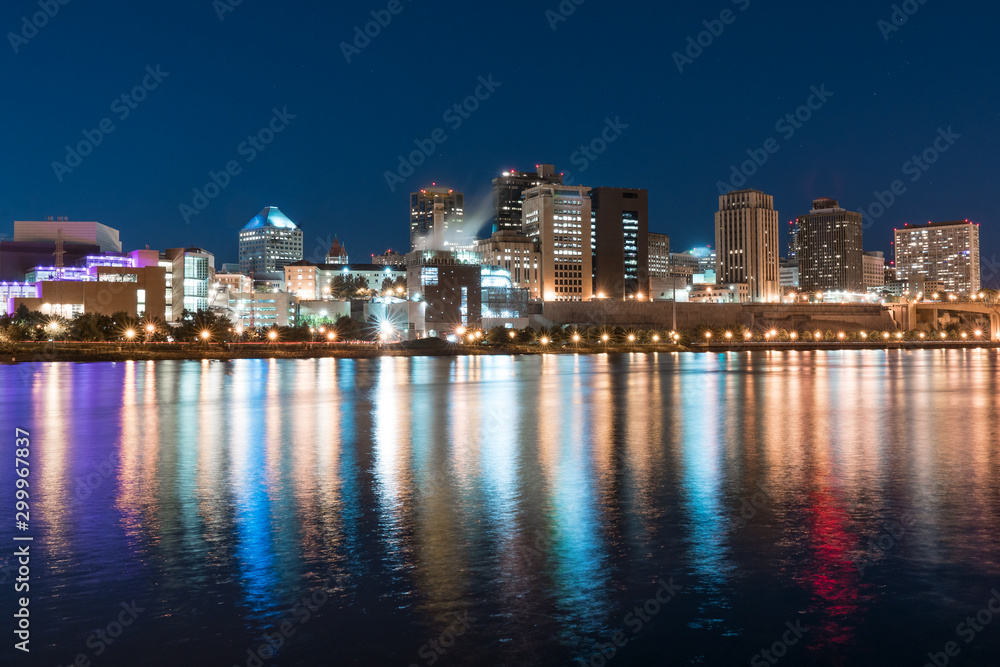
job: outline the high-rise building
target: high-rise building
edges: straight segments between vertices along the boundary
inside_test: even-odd
[[[669,276],[670,270],[670,240],[669,235],[649,232],[648,237],[648,256],[649,274],[650,278],[665,278]]]
[[[483,265],[499,267],[509,272],[513,289],[527,290],[530,299],[541,299],[540,283],[539,276],[540,252],[537,244],[530,238],[518,231],[496,231],[489,239],[477,240],[474,247],[476,252],[482,256]]]
[[[798,219],[789,221],[789,237],[787,255],[787,260],[797,260],[799,256],[799,233],[800,229]]]
[[[624,299],[628,295],[647,292],[649,272],[648,259],[648,194],[646,190],[597,187],[590,191],[592,224],[594,285],[595,292],[604,294],[607,298]]]
[[[884,253],[881,251],[864,252],[863,260],[864,288],[866,292],[878,292],[885,286],[885,264]]]
[[[581,186],[539,185],[524,192],[523,217],[525,235],[539,246],[539,288],[544,301],[587,301],[593,296],[592,240],[590,188]]]
[[[177,248],[165,250],[161,257],[160,265],[167,269],[167,293],[169,297],[167,311],[170,316],[170,321],[177,322],[181,320],[183,311],[187,310],[193,313],[202,310],[208,310],[210,305],[209,293],[214,282],[215,268],[215,259],[213,254],[201,248]]]
[[[756,302],[771,302],[780,300],[781,294],[779,271],[779,236],[778,213],[774,208],[772,196],[757,190],[748,189],[728,193],[719,197],[719,210],[715,215],[717,266],[717,280],[719,284],[749,284],[749,299]]]
[[[903,229],[896,229],[894,243],[897,279],[908,284],[921,280],[942,283],[945,291],[961,295],[976,293],[980,290],[980,260],[979,225],[966,220],[913,225],[907,224]]]
[[[411,250],[444,250],[450,246],[462,245],[468,241],[464,226],[464,194],[445,188],[431,187],[410,194],[410,230]]]
[[[303,231],[276,207],[266,207],[239,232],[239,254],[240,272],[248,275],[252,273],[256,276],[272,273],[280,273],[287,264],[303,259]]]
[[[45,221],[14,221],[14,242],[37,243],[37,242],[54,243],[59,239],[68,244],[94,245],[99,246],[102,253],[121,253],[123,248],[118,230],[97,222],[86,222],[70,221],[66,216],[54,219],[50,217]]]
[[[522,207],[523,203],[522,195],[527,190],[542,184],[559,185],[563,184],[563,175],[555,173],[553,165],[536,165],[536,172],[519,172],[515,170],[503,172],[502,176],[493,180],[493,205],[494,211],[493,232],[504,231],[515,231],[519,233],[523,231]]]
[[[836,200],[825,198],[814,199],[812,212],[797,218],[798,233],[797,238],[801,290],[808,292],[828,291],[855,293],[864,292],[864,278],[862,232],[862,213],[842,209]]]

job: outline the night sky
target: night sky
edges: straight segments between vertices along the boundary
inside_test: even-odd
[[[1000,285],[1000,236],[994,207],[1000,137],[1000,92],[996,87],[998,6],[993,2],[960,9],[939,0],[911,1],[906,22],[892,21],[892,2],[807,3],[737,0],[691,3],[635,3],[571,0],[538,2],[375,1],[330,3],[257,0],[192,0],[152,3],[70,0],[53,15],[41,29],[24,28],[23,18],[41,11],[37,0],[8,0],[0,12],[4,101],[0,178],[0,233],[12,234],[14,220],[58,216],[99,221],[121,229],[125,250],[199,245],[216,253],[218,263],[237,260],[237,230],[266,205],[278,206],[304,229],[307,259],[337,234],[357,262],[388,247],[408,249],[407,193],[434,182],[466,192],[467,217],[488,224],[491,179],[505,169],[531,170],[539,162],[553,163],[579,184],[647,188],[650,192],[650,230],[670,233],[675,251],[714,241],[713,218],[720,186],[752,153],[768,159],[746,183],[773,195],[784,226],[819,196],[834,197],[851,210],[869,210],[897,179],[905,190],[865,231],[866,249],[890,251],[891,230],[902,223],[967,219],[981,223],[984,285]],[[391,191],[386,178],[421,140],[434,153]],[[195,201],[195,194],[232,160],[237,174],[209,201]],[[103,119],[115,128],[78,164],[65,148],[96,136]],[[825,91],[801,126],[778,122],[810,100],[813,89]],[[386,23],[375,37],[344,53],[374,12]],[[271,123],[278,110],[274,141],[258,150],[245,141]],[[577,151],[603,134],[614,139],[593,161]],[[675,56],[711,27],[722,34],[700,36],[704,47],[678,66]],[[444,113],[479,90],[475,112]],[[907,161],[928,149],[936,161],[925,170]],[[120,98],[146,80],[141,103]],[[207,205],[186,223],[181,206]]]

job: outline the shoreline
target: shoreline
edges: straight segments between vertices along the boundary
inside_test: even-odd
[[[596,344],[568,344],[564,346],[513,345],[475,346],[450,344],[436,348],[395,344],[385,347],[362,344],[295,343],[291,344],[229,345],[171,344],[169,348],[161,345],[125,344],[52,343],[48,342],[22,343],[0,352],[0,364],[7,365],[37,362],[95,363],[133,361],[271,359],[314,359],[321,358],[366,359],[389,357],[525,356],[559,354],[586,354],[711,353],[770,351],[969,349],[983,348],[999,349],[1000,342],[980,341],[902,341],[889,343],[793,342],[710,344],[698,342],[690,345]]]

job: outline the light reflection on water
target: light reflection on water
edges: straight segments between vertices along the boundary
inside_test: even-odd
[[[347,664],[426,664],[420,648],[467,616],[476,620],[442,659],[458,664],[557,664],[592,655],[619,630],[631,640],[620,652],[625,664],[741,664],[779,638],[787,621],[803,620],[812,630],[784,664],[916,664],[951,638],[956,622],[983,606],[1000,580],[998,445],[1000,363],[996,350],[908,352],[800,352],[743,354],[416,358],[410,359],[66,364],[0,368],[0,417],[5,428],[28,427],[32,435],[39,652],[59,665],[86,651],[87,636],[113,619],[118,603],[136,598],[147,614],[101,657],[102,664],[246,664],[246,650],[288,620],[296,632],[267,664],[327,664],[315,656],[336,654]],[[627,616],[671,576],[683,591],[633,635]],[[1000,647],[1000,635],[985,633],[963,651],[963,664],[984,664]],[[884,554],[875,543],[904,518],[911,523]],[[735,530],[746,502],[763,488],[767,499]],[[315,593],[325,601],[301,624],[301,599]],[[6,468],[0,478],[7,489],[14,479]]]

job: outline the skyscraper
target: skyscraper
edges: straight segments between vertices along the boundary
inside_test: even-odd
[[[469,242],[464,227],[464,194],[446,188],[430,187],[411,194],[410,203],[410,228],[411,250],[443,250],[449,247],[464,245]]]
[[[590,191],[593,238],[594,290],[609,298],[622,299],[631,294],[648,292],[648,192],[643,189],[629,189],[598,187]]]
[[[717,284],[730,284],[747,283],[750,299],[757,302],[769,302],[780,300],[781,294],[779,271],[779,237],[778,214],[773,205],[773,197],[757,190],[747,189],[728,193],[719,197],[719,210],[715,215],[717,266]]]
[[[787,254],[787,260],[797,260],[799,256],[799,224],[797,219],[795,220],[789,221],[789,238]]]
[[[825,198],[814,199],[812,213],[797,217],[797,239],[801,289],[806,292],[829,291],[856,293],[865,293],[862,234],[862,214],[841,208],[836,200]]]
[[[979,225],[965,220],[914,225],[907,224],[904,228],[895,230],[895,266],[898,279],[906,284],[921,280],[941,283],[946,291],[960,295],[978,293],[980,289],[980,264]]]
[[[590,188],[555,185],[539,185],[524,192],[523,218],[525,235],[539,245],[539,260],[540,292],[545,301],[585,301],[592,297],[591,201],[589,195]]]
[[[276,207],[266,207],[239,232],[239,256],[240,272],[248,275],[252,272],[256,275],[279,272],[288,264],[303,259],[303,232]]]
[[[670,270],[670,240],[668,235],[650,232],[648,235],[648,254],[649,274],[650,278],[665,278],[669,276]]]
[[[502,176],[493,180],[493,205],[494,211],[493,232],[502,231],[515,231],[519,233],[523,232],[522,205],[522,196],[525,191],[542,184],[562,185],[564,175],[555,173],[553,165],[536,165],[536,172],[519,172],[515,170],[503,172]]]

